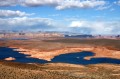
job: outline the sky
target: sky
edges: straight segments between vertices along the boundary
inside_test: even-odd
[[[68,32],[85,34],[116,34],[120,34],[120,0],[0,0],[0,30],[5,30],[32,31],[49,31]]]

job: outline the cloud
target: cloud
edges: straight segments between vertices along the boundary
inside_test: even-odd
[[[52,29],[54,26],[54,21],[53,23],[52,19],[46,18],[35,18],[21,17],[23,18],[17,17],[19,18],[9,18],[5,19],[1,18],[0,21],[0,29],[6,30],[4,29],[13,30],[33,30],[48,29]]]
[[[0,30],[23,30],[24,32],[24,30],[28,31],[26,30],[31,31],[38,31],[42,30],[47,31],[66,31],[79,33],[88,34],[120,34],[119,27],[120,29],[120,21],[93,21],[81,20],[71,21],[70,25],[69,23],[64,24],[66,23],[62,23],[58,21],[48,18],[36,18],[22,17],[18,17],[16,18],[0,18]],[[65,20],[64,22],[66,22]]]
[[[31,15],[33,14],[28,14],[24,12],[19,11],[17,10],[18,11],[8,10],[0,10],[0,17],[19,17]]]
[[[48,15],[54,17],[61,16],[61,14],[51,14],[53,15]]]
[[[76,31],[77,28],[77,32],[78,32],[82,33],[80,32],[84,33],[97,34],[120,34],[120,31],[118,30],[120,27],[120,22],[118,21],[72,21],[70,25],[69,26],[73,29],[70,29]]]
[[[18,4],[19,2],[19,0],[0,0],[0,6],[14,6]]]
[[[25,0],[22,4],[25,6],[33,6],[31,7],[35,6],[33,7],[38,6],[47,6],[45,5],[49,6],[53,6],[58,10],[66,9],[71,8],[92,8],[105,5],[107,3],[103,0],[81,0],[83,1],[79,0]]]
[[[96,10],[101,10],[109,8],[109,6],[106,6],[108,2],[109,1],[101,0],[0,0],[0,6],[14,6],[18,5],[32,7],[46,6],[50,6],[54,7],[58,10],[60,10],[72,8],[99,8]]]
[[[73,8],[93,8],[106,5],[107,1],[103,0],[0,0],[0,6],[13,6],[17,5],[26,6],[32,7],[43,6],[50,6],[54,7],[58,10],[66,9]]]
[[[84,21],[73,21],[70,25],[70,27],[81,27],[85,24]]]
[[[105,5],[107,3],[103,0],[81,0],[83,1],[77,0],[67,0],[62,2],[60,2],[62,3],[58,5],[57,4],[56,9],[60,10],[70,8],[95,8],[96,7]]]
[[[116,1],[113,3],[116,4],[120,6],[120,0]]]
[[[100,6],[95,10],[103,10],[108,9],[112,7],[112,5],[108,5],[110,6]]]
[[[22,0],[22,5],[27,6],[33,7],[46,5],[55,6],[56,6],[60,3],[64,1],[65,0],[24,0],[23,2]]]
[[[120,5],[120,0],[118,1],[118,5]]]

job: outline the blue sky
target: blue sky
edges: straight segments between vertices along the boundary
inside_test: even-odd
[[[87,34],[120,34],[120,0],[0,0],[0,30],[14,30],[33,31],[64,31],[80,33]]]

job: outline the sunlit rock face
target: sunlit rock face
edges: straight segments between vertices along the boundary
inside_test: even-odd
[[[44,51],[40,51],[36,49],[30,49],[32,50],[20,48],[16,50],[19,51],[26,51],[24,52],[19,52],[21,53],[28,54],[32,57],[42,59],[49,61],[51,61],[51,59],[52,59],[56,56],[63,54],[74,53],[85,51],[89,51],[94,53],[96,55],[92,56],[85,57],[85,59],[89,60],[90,58],[103,57],[115,58],[120,59],[120,51],[116,50],[108,49],[105,47],[91,47],[87,46],[89,47],[78,47],[74,48],[76,47],[71,48],[73,47],[69,48],[63,48],[58,50]]]
[[[58,33],[1,33],[0,36],[0,38],[15,39],[28,39],[29,38],[30,39],[35,38],[48,37],[63,37],[65,35]]]
[[[3,60],[12,61],[16,59],[12,57],[7,57],[9,58],[6,58]]]

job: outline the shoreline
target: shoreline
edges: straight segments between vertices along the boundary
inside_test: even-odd
[[[74,53],[86,51],[92,52],[96,55],[92,56],[89,56],[84,58],[84,59],[89,60],[92,58],[104,57],[109,58],[113,58],[120,59],[120,51],[116,50],[111,50],[105,47],[99,47],[101,46],[98,47],[94,46],[96,47],[91,47],[87,46],[89,47],[69,47],[71,48],[68,47],[55,50],[54,48],[54,50],[46,51],[40,51],[37,49],[26,49],[22,48],[14,49],[16,51],[21,51],[19,53],[27,54],[31,56],[28,56],[34,58],[43,59],[48,61],[52,61],[50,60],[52,59],[56,56],[60,56],[58,55],[65,54]],[[9,48],[15,48],[17,47],[12,47],[12,46]],[[22,51],[24,52],[21,52]]]

